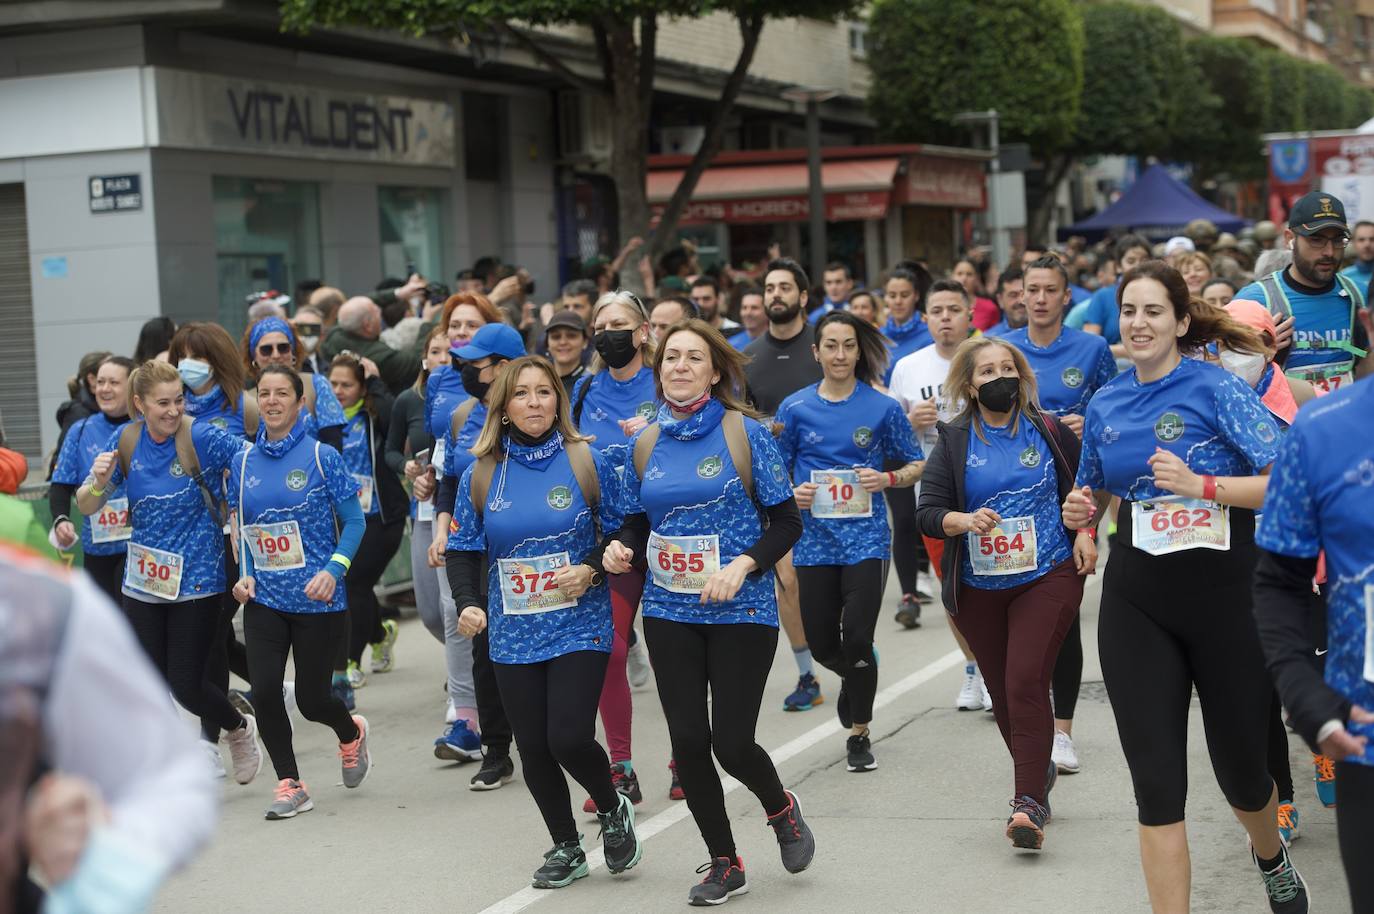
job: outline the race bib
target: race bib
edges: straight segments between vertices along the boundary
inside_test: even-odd
[[[90,518],[92,543],[99,544],[128,540],[131,536],[131,525],[128,498],[110,499],[99,512]]]
[[[818,485],[811,508],[812,516],[818,518],[863,518],[872,516],[872,495],[859,484],[857,471],[850,469],[812,470],[810,481]]]
[[[967,534],[968,546],[973,572],[981,576],[997,576],[1012,575],[1034,570],[1038,566],[1035,520],[1032,516],[1005,518],[989,533],[981,534],[971,531]]]
[[[182,578],[184,561],[182,555],[130,542],[126,560],[124,586],[131,590],[166,600],[178,599]]]
[[[1303,366],[1284,371],[1288,377],[1305,381],[1311,384],[1317,395],[1326,395],[1354,382],[1353,363],[1339,363],[1334,366],[1328,365]]]
[[[1364,593],[1365,597],[1366,625],[1366,653],[1364,671],[1364,678],[1367,682],[1374,683],[1374,584],[1366,584]]]
[[[358,496],[363,514],[370,513],[372,506],[374,482],[371,476],[364,474],[352,474],[359,487],[359,491]]]
[[[696,536],[663,536],[651,532],[648,547],[648,560],[653,580],[660,587],[670,592],[688,594],[700,594],[709,578],[720,569],[720,564],[718,535]]]
[[[425,500],[416,502],[416,520],[422,522],[432,522],[434,518],[434,504],[432,498]]]
[[[565,552],[535,557],[499,559],[499,570],[503,603],[502,612],[507,615],[537,614],[576,606],[577,601],[555,585],[555,572],[569,566],[569,554]]]
[[[1151,555],[1164,555],[1187,550],[1201,548],[1226,551],[1230,546],[1229,511],[1227,506],[1200,499],[1170,498],[1132,504],[1132,520],[1133,540],[1135,547]]]
[[[255,570],[276,572],[297,569],[305,567],[303,544],[298,523],[294,520],[271,524],[244,525],[243,536],[253,563]]]

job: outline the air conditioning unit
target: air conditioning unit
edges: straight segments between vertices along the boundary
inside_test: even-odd
[[[662,128],[658,132],[659,150],[664,154],[671,154],[694,155],[699,149],[705,138],[705,126],[675,126]]]
[[[567,90],[557,93],[559,150],[560,159],[590,159],[595,160],[609,158],[612,144],[610,118],[607,104],[600,97],[575,90]]]

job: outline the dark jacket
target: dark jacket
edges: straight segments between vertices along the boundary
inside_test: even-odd
[[[971,431],[969,416],[962,416],[947,423],[937,423],[938,440],[927,460],[921,481],[920,499],[916,514],[917,526],[924,536],[947,541],[941,562],[942,600],[948,612],[957,614],[957,598],[962,552],[966,540],[963,534],[951,537],[944,533],[943,521],[948,513],[966,511],[964,477]],[[1073,488],[1082,447],[1076,436],[1052,414],[1023,414],[1048,442],[1054,453],[1060,504]],[[1074,541],[1076,531],[1066,528],[1070,543]]]
[[[420,373],[424,353],[430,333],[437,322],[435,318],[422,325],[416,344],[407,349],[401,350],[393,349],[379,339],[366,339],[338,326],[333,327],[321,340],[315,358],[316,363],[327,364],[342,351],[348,350],[371,359],[377,366],[382,379],[394,397],[413,384]]]
[[[381,379],[373,377],[367,380],[367,389],[377,413],[375,419],[369,418],[373,425],[373,467],[375,482],[374,496],[379,500],[378,504],[381,521],[385,524],[401,522],[409,515],[409,499],[398,476],[389,466],[386,460],[386,442],[392,418],[394,400]]]

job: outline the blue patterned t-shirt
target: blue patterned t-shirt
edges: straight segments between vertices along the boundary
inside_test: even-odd
[[[112,436],[117,440],[119,431],[128,422],[123,418],[116,422],[111,420],[102,412],[97,412],[72,425],[65,438],[53,472],[52,480],[53,484],[81,485],[89,474],[95,459],[105,448]],[[81,524],[80,535],[83,554],[105,556],[124,554],[128,541],[123,540],[95,543],[91,537],[95,524],[92,518],[85,518]],[[108,490],[107,510],[110,502],[118,503],[125,498],[124,486],[111,486]]]

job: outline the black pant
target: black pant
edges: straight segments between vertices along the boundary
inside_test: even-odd
[[[600,813],[615,811],[620,800],[610,780],[608,754],[596,740],[596,712],[610,654],[593,651],[578,651],[538,663],[524,664],[493,664],[504,705],[509,714],[519,749],[524,780],[540,811],[554,844],[579,838],[564,770],[590,794]]]
[[[343,612],[309,614],[280,612],[255,602],[246,604],[244,623],[250,675],[254,688],[253,698],[260,734],[271,759],[278,779],[300,779],[294,754],[291,729],[282,693],[284,673],[289,652],[294,659],[297,706],[304,718],[332,727],[340,744],[357,739],[358,729],[346,707],[330,690],[334,647],[347,621]]]
[[[249,683],[246,647],[237,640],[233,628],[233,619],[241,607],[232,595],[232,588],[239,578],[239,567],[234,555],[230,538],[226,536],[224,549],[226,576],[231,591],[222,595],[219,604],[219,631],[212,646],[208,664],[208,674],[212,683],[221,691],[228,693],[230,671]],[[218,740],[219,728],[212,720],[202,717],[201,722],[203,737],[212,743]]]
[[[1337,762],[1336,769],[1339,802],[1336,812],[1339,847],[1350,890],[1353,914],[1374,914],[1374,867],[1370,866],[1374,858],[1374,767],[1356,763]]]
[[[719,777],[712,761],[712,750],[726,772],[744,784],[758,799],[767,815],[779,813],[790,804],[768,753],[756,743],[755,730],[766,680],[777,645],[778,630],[771,626],[752,624],[688,624],[646,617],[642,625],[669,731],[676,769],[692,814],[712,857],[734,857],[735,846]],[[707,689],[712,695],[708,720]]]
[[[499,756],[509,755],[512,738],[512,724],[507,716],[493,663],[490,658],[489,633],[485,629],[472,639],[473,677],[481,739],[487,755]]]
[[[1267,768],[1277,788],[1279,801],[1294,800],[1294,791],[1289,754],[1288,732],[1283,719],[1280,699],[1276,690],[1273,690],[1268,719],[1267,738]]]
[[[874,635],[886,581],[887,561],[870,558],[853,565],[797,566],[801,613],[808,645],[815,660],[841,677],[852,721],[864,725],[871,721],[878,680],[877,662],[873,648]]]
[[[125,613],[141,644],[156,668],[163,673],[177,702],[193,715],[207,719],[219,729],[230,730],[243,726],[243,719],[228,701],[226,693],[211,682],[208,673],[208,661],[218,629],[219,594],[181,603],[147,603],[124,594],[123,601]]]
[[[1251,812],[1265,808],[1275,787],[1267,766],[1266,747],[1273,685],[1266,670],[1251,607],[1251,583],[1254,571],[1253,512],[1231,508],[1232,541],[1230,551],[1196,549],[1156,557],[1131,547],[1130,502],[1123,502],[1117,538],[1105,571],[1099,623],[1099,650],[1104,678],[1135,789],[1140,824],[1155,826],[1183,821],[1187,787],[1187,728],[1194,686],[1200,700],[1212,769],[1230,806]]]
[[[1073,720],[1082,680],[1083,655],[1080,614],[1075,614],[1071,626],[1059,651],[1052,677],[1054,715],[1055,719]]]
[[[892,563],[895,569],[903,595],[916,594],[918,570],[929,565],[925,557],[925,549],[916,524],[916,510],[915,489],[911,487],[885,489],[884,497],[890,509],[892,529]],[[896,469],[905,464],[897,463],[888,468]]]
[[[88,553],[83,556],[83,567],[101,590],[118,606],[122,604],[122,581],[124,576],[126,553],[121,552],[113,555],[93,555]]]
[[[383,525],[379,514],[367,518],[365,531],[352,564],[344,580],[350,616],[348,658],[359,663],[366,645],[377,643],[385,636],[381,624],[381,609],[375,593],[375,587],[399,548],[405,527],[404,516]]]

